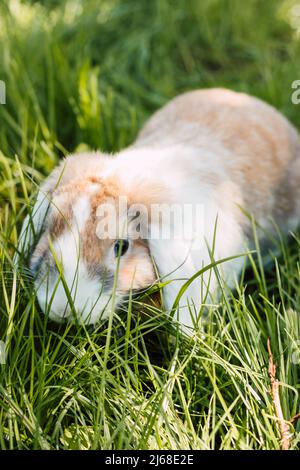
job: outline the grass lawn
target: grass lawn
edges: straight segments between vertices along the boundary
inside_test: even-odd
[[[17,273],[11,266],[20,227],[39,184],[65,154],[86,149],[98,149],[114,152],[131,143],[145,120],[152,112],[180,92],[201,87],[224,86],[256,95],[277,107],[300,129],[300,105],[291,104],[292,82],[300,78],[300,5],[298,1],[224,0],[46,0],[3,0],[0,4],[0,79],[6,83],[6,104],[0,105],[0,339],[6,342],[6,363],[0,366],[0,449],[281,449],[281,439],[270,389],[267,342],[269,337],[280,385],[280,400],[286,422],[300,411],[300,233],[273,243],[280,249],[264,263],[259,247],[251,254],[236,291],[222,296],[219,304],[208,312],[204,329],[195,339],[181,337],[153,297],[130,300],[127,311],[116,315],[114,322],[92,329],[52,324],[39,311],[28,272],[25,268]],[[300,449],[300,420],[289,427],[291,449]]]

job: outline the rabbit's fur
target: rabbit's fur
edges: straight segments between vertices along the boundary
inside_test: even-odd
[[[42,186],[32,213],[32,225],[25,221],[21,236],[20,249],[31,253],[30,265],[35,276],[38,300],[43,310],[48,309],[51,318],[58,320],[69,317],[74,310],[78,318],[87,323],[93,323],[108,316],[110,310],[119,304],[130,291],[146,288],[156,281],[157,273],[163,281],[173,281],[166,284],[163,291],[165,308],[170,311],[181,286],[200,269],[215,260],[231,257],[245,252],[247,242],[251,237],[251,217],[255,218],[260,239],[267,233],[275,233],[274,221],[284,233],[296,228],[300,214],[300,143],[297,131],[278,111],[256,98],[224,89],[209,89],[189,92],[176,97],[149,119],[133,144],[113,157],[97,152],[69,156],[55,169]],[[132,240],[130,233],[130,221],[126,233],[119,233],[119,239],[129,239],[129,248],[123,256],[118,257],[114,248],[116,239],[103,240],[97,231],[98,211],[106,202],[118,208],[119,198],[125,196],[128,201],[128,211],[122,218],[134,219],[134,211],[130,214],[131,208],[138,203],[149,209],[159,204],[200,207],[200,212],[185,220],[188,236],[164,238],[145,236]],[[212,303],[217,286],[217,277],[214,270],[208,270],[190,284],[180,299],[178,317],[183,326],[192,327],[203,302]],[[219,270],[228,285],[232,287],[244,261],[241,256],[219,265]],[[149,221],[151,228],[159,225],[159,217],[151,214]],[[67,302],[66,285],[74,304],[72,310]],[[58,269],[63,273],[65,283],[59,281]],[[116,296],[111,296],[115,286]]]

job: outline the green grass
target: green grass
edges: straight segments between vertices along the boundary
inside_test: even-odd
[[[219,306],[209,311],[205,324],[205,334],[198,332],[197,339],[182,338],[151,299],[134,300],[109,328],[86,329],[82,327],[52,325],[39,311],[27,270],[16,273],[11,266],[19,229],[38,185],[65,153],[86,148],[99,148],[112,153],[131,143],[144,121],[153,111],[180,92],[198,87],[225,86],[257,95],[277,107],[300,128],[300,108],[291,103],[291,83],[300,77],[300,16],[290,14],[296,1],[185,0],[132,0],[22,1],[0,2],[0,79],[7,83],[7,104],[0,106],[0,339],[7,342],[6,364],[0,366],[0,449],[148,449],[280,449],[280,439],[269,384],[267,342],[269,336],[281,386],[280,395],[284,416],[287,421],[299,411],[300,343],[300,234],[280,242],[280,254],[263,266],[259,252],[251,255],[236,291],[222,296]],[[291,448],[300,448],[300,426],[300,421],[291,427]]]

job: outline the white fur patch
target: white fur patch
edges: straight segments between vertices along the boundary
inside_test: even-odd
[[[90,216],[91,211],[91,207],[90,200],[88,196],[81,196],[76,202],[73,208],[74,220],[76,223],[77,227],[80,232],[84,229],[86,223]]]

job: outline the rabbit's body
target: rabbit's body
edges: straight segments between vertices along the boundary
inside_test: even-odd
[[[265,230],[274,232],[273,221],[285,232],[295,229],[300,217],[300,144],[297,132],[283,116],[270,106],[253,97],[221,89],[210,89],[190,92],[177,97],[150,118],[133,144],[113,158],[96,153],[68,157],[62,167],[56,169],[48,179],[40,192],[33,217],[36,230],[40,230],[50,199],[60,211],[50,209],[45,230],[35,250],[31,264],[53,265],[49,251],[49,235],[55,238],[55,251],[60,258],[71,290],[75,272],[78,279],[74,305],[81,312],[94,305],[94,313],[88,317],[80,313],[84,320],[92,323],[99,319],[106,304],[110,305],[109,297],[116,268],[111,249],[112,242],[101,240],[96,236],[97,208],[110,200],[116,205],[119,197],[127,196],[129,207],[139,203],[148,209],[150,226],[159,224],[159,217],[151,212],[153,205],[161,205],[200,208],[184,221],[188,236],[163,238],[148,236],[148,240],[132,241],[128,250],[120,259],[117,303],[131,288],[144,288],[155,280],[155,272],[150,264],[150,254],[154,259],[161,278],[174,279],[164,289],[165,307],[170,310],[183,283],[212,259],[223,259],[243,253],[251,230],[251,223],[245,212],[254,217],[261,228],[260,237]],[[179,319],[185,326],[192,326],[202,302],[212,302],[217,283],[214,272],[208,271],[187,288],[180,301]],[[223,263],[220,269],[227,283],[231,286],[243,263],[242,257]],[[63,287],[59,287],[59,293],[55,294],[50,311],[56,319],[66,316],[67,302]],[[97,299],[98,285],[106,285],[95,275],[97,268],[102,277],[104,267],[110,274],[109,288],[104,293],[105,301]],[[70,230],[61,219],[60,210],[79,233],[72,249]],[[45,284],[40,278],[40,303],[45,310],[47,301]],[[81,244],[79,269],[73,264]],[[81,301],[76,306],[76,295]],[[209,295],[204,294],[207,285]],[[130,241],[130,226],[127,236]]]
[[[193,150],[192,165],[192,172],[199,170],[199,185],[207,180],[214,187],[219,184],[232,184],[238,196],[240,204],[257,218],[262,227],[269,223],[265,214],[272,215],[282,226],[283,230],[288,230],[300,221],[300,142],[298,133],[285,117],[268,104],[246,94],[233,92],[225,89],[211,89],[188,92],[174,99],[151,117],[142,130],[133,148],[141,148],[148,147],[161,149],[176,145]]]

